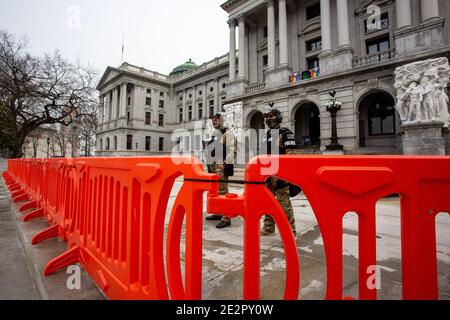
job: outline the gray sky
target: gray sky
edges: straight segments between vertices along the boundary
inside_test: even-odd
[[[198,65],[228,52],[229,32],[227,21],[227,14],[220,6],[225,0],[68,0],[0,0],[0,28],[18,36],[27,35],[30,41],[29,48],[32,53],[41,54],[58,48],[66,58],[72,61],[79,59],[85,63],[89,62],[102,72],[108,65],[119,66],[121,62],[122,30],[125,31],[125,48],[124,61],[152,70],[167,74],[176,66],[192,58]]]

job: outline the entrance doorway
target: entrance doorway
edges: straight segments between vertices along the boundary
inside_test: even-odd
[[[295,124],[295,136],[297,147],[301,148],[304,147],[306,148],[315,146],[316,147],[320,146],[320,111],[318,107],[313,102],[309,102],[300,105],[297,109],[294,116]]]

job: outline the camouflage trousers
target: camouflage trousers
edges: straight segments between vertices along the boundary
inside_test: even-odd
[[[220,180],[228,180],[228,176],[225,176],[224,173],[223,169],[219,168],[219,165],[214,162],[210,167],[210,173],[214,173],[218,175]],[[219,185],[219,195],[225,195],[229,193],[228,187],[228,183],[226,182],[220,182]],[[229,222],[232,220],[226,216],[222,216],[222,221]]]
[[[293,213],[293,208],[290,200],[289,189],[289,185],[281,189],[275,189],[269,188],[274,195],[280,204],[282,208],[285,213],[290,225],[293,232],[295,233],[296,231],[294,214]],[[271,215],[265,215],[264,222],[264,229],[266,232],[273,233],[275,230],[275,222]]]

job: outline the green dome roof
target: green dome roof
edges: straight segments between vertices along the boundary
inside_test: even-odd
[[[178,66],[172,70],[172,72],[168,75],[178,75],[183,73],[197,68],[198,66],[190,59],[188,59],[190,60],[183,64]]]

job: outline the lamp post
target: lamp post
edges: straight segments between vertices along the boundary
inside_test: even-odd
[[[50,137],[47,137],[47,158],[49,158],[49,149],[50,141]]]
[[[72,158],[76,157],[75,156],[75,152],[76,136],[76,131],[78,127],[77,121],[78,121],[75,117],[72,121],[71,125],[72,127]]]
[[[330,102],[326,104],[326,110],[331,113],[332,131],[331,141],[330,145],[326,146],[326,150],[329,151],[340,151],[344,150],[342,145],[338,143],[337,128],[336,120],[337,114],[337,112],[341,110],[342,103],[337,101],[335,97],[336,93],[336,91],[334,91],[329,93],[331,97]]]

